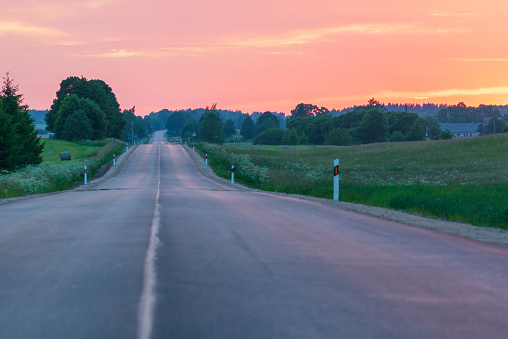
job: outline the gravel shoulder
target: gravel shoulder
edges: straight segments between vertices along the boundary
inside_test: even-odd
[[[204,176],[231,188],[248,191],[254,191],[316,202],[337,208],[379,218],[398,222],[413,226],[419,227],[486,243],[504,247],[508,247],[508,231],[499,228],[481,227],[476,226],[465,223],[439,219],[401,211],[378,207],[369,206],[355,203],[336,201],[329,199],[318,198],[306,196],[273,192],[267,192],[247,187],[237,183],[232,184],[230,180],[218,177],[209,166],[205,166],[205,161],[199,154],[186,146],[182,146],[187,151],[197,168]]]

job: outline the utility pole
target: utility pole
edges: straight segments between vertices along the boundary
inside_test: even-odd
[[[134,141],[133,126],[133,122],[135,118],[135,106],[133,106],[132,111],[133,116],[131,122],[131,131],[132,145],[134,145]]]

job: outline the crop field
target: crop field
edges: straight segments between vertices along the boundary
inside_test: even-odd
[[[43,153],[43,163],[35,166],[28,166],[21,170],[10,173],[4,173],[0,175],[0,198],[7,198],[26,194],[43,193],[66,189],[83,180],[83,167],[87,165],[89,178],[92,178],[100,167],[113,159],[113,154],[119,155],[125,150],[125,143],[108,139],[103,141],[86,141],[74,143],[66,141],[53,139],[45,139],[46,144]],[[60,152],[67,151],[71,152],[72,161],[60,161]]]
[[[333,192],[333,159],[340,159],[340,200],[409,211],[432,216],[471,223],[476,225],[508,228],[508,134],[485,137],[436,141],[373,144],[343,147],[335,146],[266,146],[235,144],[222,145],[201,144],[196,147],[200,153],[209,155],[209,162],[219,176],[229,178],[231,165],[235,165],[235,179],[247,185],[269,191],[308,195],[331,199]]]

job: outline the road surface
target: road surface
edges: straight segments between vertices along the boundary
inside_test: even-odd
[[[162,134],[156,134],[153,144],[138,147],[117,176],[99,185],[75,191],[0,205],[0,338],[503,338],[508,332],[508,249],[344,211],[317,203],[225,187],[202,176],[181,146],[164,144]]]

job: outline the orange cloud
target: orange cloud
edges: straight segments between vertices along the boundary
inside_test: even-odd
[[[16,35],[20,35],[32,37],[33,36],[43,36],[50,37],[61,36],[65,36],[66,34],[59,30],[53,28],[47,27],[43,27],[31,25],[25,23],[17,22],[7,22],[3,21],[5,22],[0,22],[0,36],[5,35],[11,34]]]

